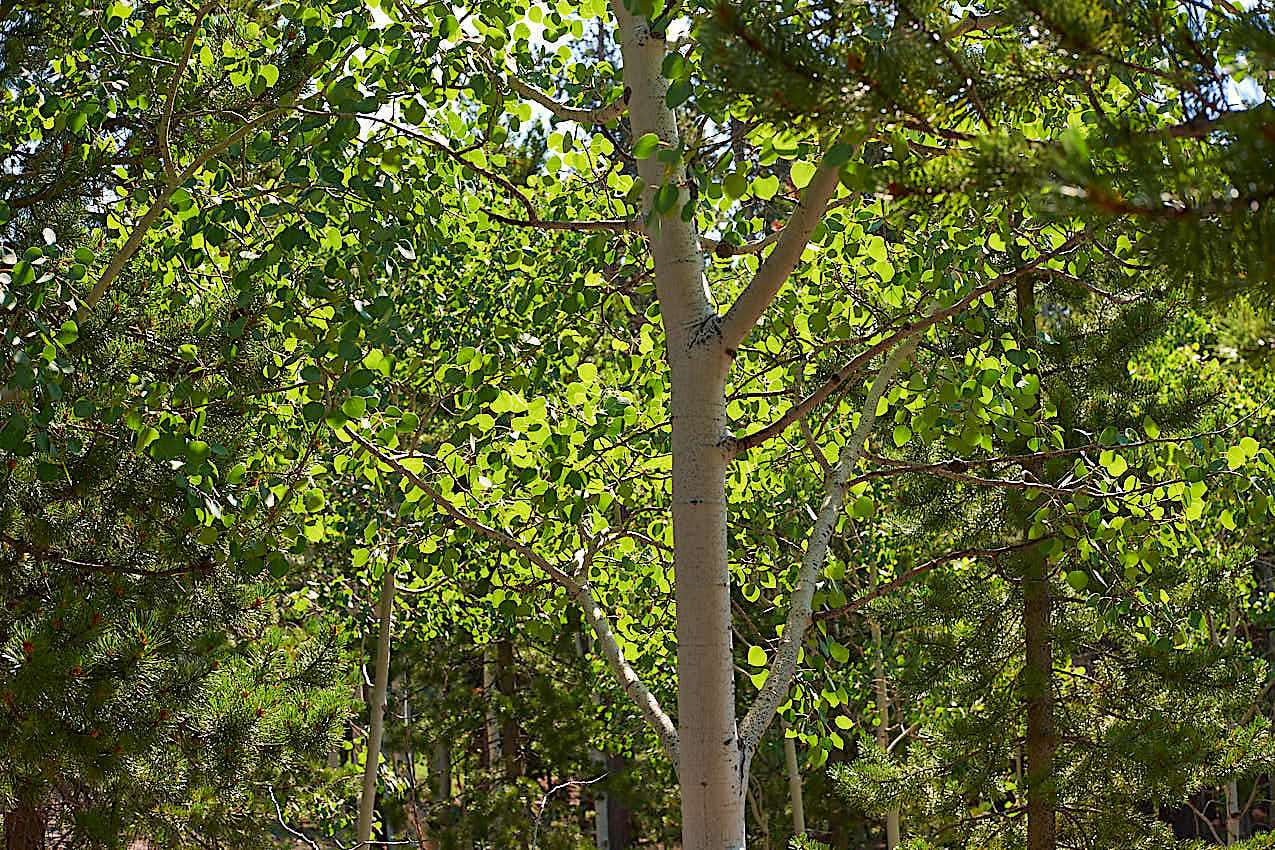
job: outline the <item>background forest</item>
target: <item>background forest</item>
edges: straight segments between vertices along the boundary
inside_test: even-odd
[[[162,0],[0,0],[0,806],[6,850],[53,848],[785,848],[1156,848],[1275,846],[1275,215],[1275,20],[1268,0],[779,0],[719,4],[660,0]]]

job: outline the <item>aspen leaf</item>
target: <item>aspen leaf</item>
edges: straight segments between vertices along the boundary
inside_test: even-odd
[[[633,155],[635,159],[642,159],[649,158],[655,151],[659,144],[659,139],[657,135],[653,133],[647,133],[637,140],[633,149]]]
[[[748,649],[748,663],[755,667],[761,667],[765,665],[767,661],[767,655],[765,651],[762,647],[753,645]]]
[[[810,182],[816,170],[815,166],[805,161],[796,161],[791,164],[790,176],[794,185],[798,188],[805,188]]]
[[[779,182],[777,177],[773,175],[769,175],[758,178],[753,181],[753,192],[760,198],[768,200],[775,196],[779,187]]]
[[[870,497],[864,496],[855,500],[852,506],[851,511],[853,518],[858,519],[865,519],[871,517],[875,508],[875,502]]]

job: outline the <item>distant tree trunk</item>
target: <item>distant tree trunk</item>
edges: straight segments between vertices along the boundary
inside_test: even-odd
[[[1056,850],[1056,819],[1054,785],[1054,759],[1056,744],[1053,713],[1052,680],[1051,602],[1049,588],[1049,565],[1046,558],[1033,550],[1028,550],[1023,585],[1023,620],[1025,651],[1025,664],[1022,676],[1026,718],[1027,820],[1027,850]],[[1037,337],[1037,308],[1032,277],[1026,274],[1017,281],[1015,290],[1017,315],[1024,343],[1033,347]]]
[[[802,780],[796,751],[795,738],[787,736],[788,728],[787,723],[780,719],[780,726],[783,742],[786,768],[792,814],[794,835],[802,835],[806,832],[805,822]]]
[[[1056,850],[1056,824],[1053,800],[1053,765],[1055,742],[1051,688],[1052,672],[1052,651],[1050,629],[1050,602],[1046,559],[1032,554],[1032,564],[1024,583],[1024,628],[1026,648],[1026,663],[1023,675],[1026,710],[1027,808],[1028,834],[1028,850]]]
[[[1240,821],[1240,808],[1237,781],[1233,779],[1225,786],[1225,797],[1226,813],[1225,817],[1227,841],[1227,846],[1235,844],[1241,838]]]
[[[873,658],[876,706],[878,714],[878,724],[876,734],[878,745],[884,754],[889,748],[889,696],[884,664],[883,639],[879,623],[874,619],[869,621],[873,648]],[[900,841],[900,812],[896,809],[891,809],[886,812],[886,842],[887,850],[895,850]],[[879,579],[877,563],[873,561],[870,566],[871,584],[874,590],[877,586]]]
[[[434,742],[432,756],[430,762],[431,790],[434,801],[445,801],[450,799],[452,795],[452,772],[451,743],[442,737]]]
[[[13,809],[4,813],[5,850],[44,850],[46,846],[45,835],[48,817],[47,809],[44,805],[28,802],[21,802]]]
[[[500,739],[506,777],[510,779],[521,777],[525,771],[522,758],[521,733],[516,713],[508,709],[500,719]],[[496,643],[496,667],[497,687],[506,700],[513,700],[516,692],[517,683],[512,640],[502,639]]]
[[[383,732],[389,669],[393,603],[395,592],[395,574],[391,565],[386,565],[380,599],[380,617],[374,680],[368,702],[370,721],[365,767],[362,785],[357,830],[358,846],[366,847],[371,837],[378,779],[378,772]]]
[[[489,645],[484,648],[483,661],[482,691],[485,702],[485,767],[493,769],[503,760],[499,721],[494,696],[498,689],[498,669],[495,646]]]
[[[608,794],[606,799],[607,827],[610,850],[630,850],[634,845],[635,839],[631,808],[623,794]],[[628,770],[627,758],[622,755],[609,754],[606,758],[607,772],[613,776],[621,775]]]
[[[759,835],[756,843],[763,850],[770,850],[770,834],[768,818],[761,802],[761,795],[757,793],[757,782],[755,777],[751,776],[746,793],[747,804],[752,808],[754,819],[757,823]]]

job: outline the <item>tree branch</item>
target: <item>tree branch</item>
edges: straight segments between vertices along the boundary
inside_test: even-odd
[[[217,0],[208,0],[197,11],[184,45],[182,55],[174,72],[167,96],[163,112],[158,123],[157,133],[160,152],[167,181],[172,186],[177,180],[177,173],[172,158],[170,146],[170,128],[180,83],[189,62],[204,18],[211,10]]]
[[[911,569],[890,581],[879,585],[871,591],[841,606],[816,613],[812,618],[812,622],[820,622],[846,615],[855,611],[875,599],[891,592],[943,563],[969,558],[988,557],[995,559],[1002,555],[1034,546],[1051,537],[1049,536],[994,549],[968,549],[943,555]]]
[[[150,228],[167,208],[173,194],[180,185],[192,176],[207,162],[260,126],[286,113],[286,107],[277,107],[259,115],[204,151],[163,188],[142,217],[134,227],[125,243],[114,256],[89,294],[82,302],[76,314],[76,323],[83,325],[92,309],[101,301],[110,287],[139,248]]]
[[[1085,230],[1073,236],[1051,251],[1044,253],[1028,264],[999,276],[983,286],[975,289],[951,306],[934,312],[925,318],[905,325],[854,357],[822,384],[771,424],[738,438],[728,441],[726,448],[734,458],[780,434],[836,392],[850,377],[878,354],[888,350],[902,340],[922,332],[943,320],[962,312],[984,295],[994,291],[1052,259],[1067,252],[1089,236],[1093,231]]]
[[[729,309],[723,319],[721,329],[724,344],[729,348],[737,348],[749,334],[796,266],[810,238],[839,187],[840,167],[823,162],[816,171],[796,208],[774,243],[774,248],[762,263],[753,278]]]
[[[622,232],[642,232],[642,221],[634,219],[613,219],[570,221],[563,220],[519,219],[508,217],[498,213],[485,211],[489,218],[507,225],[548,230]]]
[[[514,71],[506,69],[506,78],[511,88],[520,95],[539,104],[560,120],[577,122],[583,124],[604,124],[620,117],[627,109],[627,97],[622,97],[608,104],[592,108],[577,108],[558,102],[547,93],[523,80]]]
[[[765,683],[739,728],[740,742],[746,753],[752,754],[787,693],[795,671],[805,632],[812,620],[812,601],[817,577],[824,564],[829,543],[841,516],[850,476],[862,453],[865,442],[875,423],[878,403],[900,367],[916,347],[919,338],[914,335],[903,340],[886,358],[875,378],[861,408],[859,423],[840,453],[833,474],[827,479],[824,499],[809,537],[792,595],[788,617]]]
[[[598,603],[586,579],[578,580],[564,568],[554,565],[537,552],[508,533],[486,524],[460,510],[420,476],[403,465],[402,460],[383,452],[347,425],[343,432],[381,463],[403,475],[406,480],[419,489],[442,511],[466,527],[522,555],[565,589],[580,607],[599,641],[602,652],[623,690],[635,703],[645,719],[655,732],[674,766],[678,765],[678,734],[673,722],[624,656],[605,613]]]

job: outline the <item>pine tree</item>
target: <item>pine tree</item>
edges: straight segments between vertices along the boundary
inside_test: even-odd
[[[250,320],[265,307],[252,289],[208,286],[196,270],[206,260],[174,240],[138,240],[111,254],[109,228],[119,228],[106,201],[123,186],[144,194],[157,142],[171,158],[204,144],[203,127],[172,127],[162,102],[151,113],[120,108],[151,75],[137,51],[182,51],[182,40],[148,41],[144,34],[179,23],[159,9],[139,10],[148,30],[125,23],[134,10],[114,3],[102,12],[61,3],[5,6],[0,23],[5,35],[0,144],[6,155],[0,214],[0,286],[4,307],[3,420],[0,436],[0,790],[9,848],[41,848],[48,829],[67,834],[76,847],[119,847],[139,834],[173,848],[207,840],[258,843],[274,813],[265,789],[293,780],[327,745],[347,707],[340,687],[342,634],[323,620],[294,624],[276,607],[274,586],[263,568],[285,563],[275,540],[279,520],[261,504],[304,457],[304,447],[289,443],[268,393],[273,366]],[[113,274],[117,296],[97,305],[87,285]],[[180,96],[232,106],[226,93],[195,85]],[[229,225],[204,221],[209,246],[227,237]],[[249,22],[228,15],[215,23],[228,32]]]

